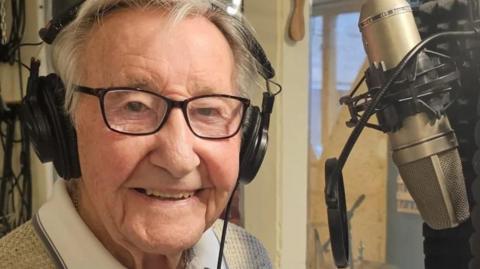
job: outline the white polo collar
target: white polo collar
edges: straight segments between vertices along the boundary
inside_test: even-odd
[[[67,191],[65,180],[58,180],[55,184],[52,197],[40,208],[38,213],[34,217],[32,222],[38,235],[43,242],[47,250],[50,254],[57,268],[66,268],[70,269],[85,268],[102,268],[106,269],[115,268],[126,268],[119,263],[94,235],[76,211]],[[217,267],[217,262],[219,247],[219,240],[211,228],[203,234],[201,239],[193,248],[193,259],[188,268],[208,268],[213,269]],[[221,267],[227,269],[224,257]]]

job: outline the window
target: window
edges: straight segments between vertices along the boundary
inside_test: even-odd
[[[338,99],[349,92],[365,60],[365,54],[362,43],[361,36],[357,26],[359,15],[358,11],[349,13],[343,13],[333,16],[312,16],[310,20],[310,48],[311,52],[310,75],[310,143],[315,157],[319,159],[323,150],[322,144],[324,140],[328,138],[332,125],[335,121],[339,108],[338,103]]]
[[[362,39],[361,34],[357,26],[359,17],[358,11],[353,13],[343,13],[336,16],[335,40],[336,52],[336,89],[341,92],[341,96],[347,94],[351,89],[353,85],[352,84],[358,76],[361,67],[366,57],[362,43]]]
[[[318,16],[316,17],[311,17],[310,22],[310,49],[311,53],[310,60],[310,120],[309,124],[310,128],[310,144],[314,152],[316,158],[319,158],[323,150],[322,145],[321,125],[322,113],[321,104],[322,96],[321,92],[323,83],[322,81],[323,73],[322,74],[323,66],[322,52],[323,32],[323,16]]]

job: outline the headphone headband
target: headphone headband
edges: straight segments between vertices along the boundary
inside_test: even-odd
[[[52,44],[54,40],[55,40],[57,36],[63,29],[65,27],[72,22],[75,18],[81,6],[86,0],[81,0],[76,4],[71,7],[64,12],[63,12],[57,17],[52,18],[45,27],[40,29],[39,34],[40,38],[47,44]]]

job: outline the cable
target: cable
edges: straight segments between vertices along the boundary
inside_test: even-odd
[[[5,43],[0,45],[0,61],[11,63],[13,63],[13,61],[16,50],[21,43],[24,35],[26,23],[25,8],[25,0],[10,0],[11,14],[11,21],[10,34]],[[6,23],[0,24],[5,28],[0,28],[0,35],[6,35],[7,31],[6,27]],[[5,9],[0,11],[4,13],[0,15],[0,19],[2,16],[5,21],[6,13]]]
[[[24,63],[17,59],[13,60],[18,64],[20,65],[28,71],[30,71],[30,67],[28,66]],[[23,97],[23,94],[22,95]]]
[[[363,75],[359,81],[358,81],[356,85],[353,89],[350,95],[350,97],[353,97],[359,88],[361,84],[365,81],[366,77],[364,73]]]
[[[32,211],[31,207],[32,203],[32,190],[31,173],[29,159],[29,141],[26,135],[24,123],[20,119],[20,104],[17,103],[13,104],[9,104],[0,112],[0,130],[6,128],[1,134],[0,139],[4,154],[3,163],[3,173],[0,178],[0,202],[1,206],[0,210],[0,222],[1,226],[0,235],[4,235],[13,229],[17,227],[31,218]],[[17,152],[14,148],[17,143],[22,143],[19,157],[20,171],[16,173],[11,165],[18,160],[12,155]],[[20,138],[15,138],[18,129],[20,132]],[[20,124],[19,129],[16,124]]]
[[[16,51],[22,47],[29,46],[38,46],[43,45],[44,42],[42,41],[38,42],[32,42],[20,43],[16,45],[17,46],[11,48],[11,51],[9,55],[13,55],[15,52]]]
[[[219,251],[217,263],[217,269],[221,269],[222,265],[223,252],[226,236],[227,230],[228,220],[230,216],[230,212],[231,206],[235,192],[237,189],[239,185],[240,180],[239,181],[238,178],[235,186],[228,201],[226,209],[225,214],[223,225]]]
[[[23,99],[24,94],[23,85],[23,74],[22,70],[21,55],[21,51],[19,48],[17,51],[17,56],[19,60],[17,65],[18,67],[19,85],[20,91],[20,95]]]

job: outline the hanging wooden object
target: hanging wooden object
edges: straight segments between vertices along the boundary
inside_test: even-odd
[[[305,27],[304,8],[305,0],[294,0],[294,2],[293,13],[290,21],[289,34],[290,38],[295,41],[300,41],[304,38],[305,32]]]

